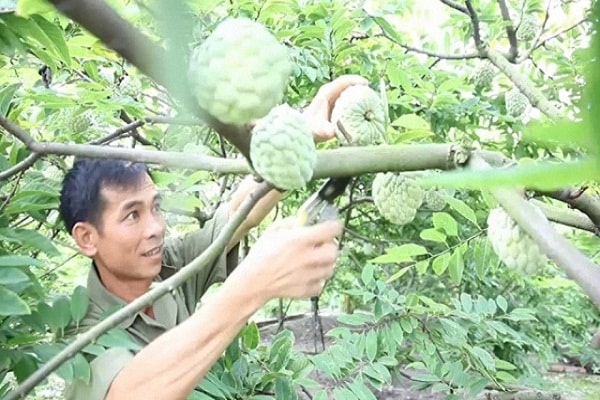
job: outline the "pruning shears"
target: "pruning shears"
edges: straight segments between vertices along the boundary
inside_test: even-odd
[[[330,178],[312,195],[302,204],[297,213],[298,218],[301,224],[305,226],[315,224],[323,221],[336,219],[338,215],[337,208],[334,203],[335,199],[344,193],[348,185],[352,179],[351,177],[340,177],[338,178]],[[323,351],[325,347],[324,340],[324,334],[319,314],[318,301],[318,296],[311,297],[313,317],[313,326],[315,353],[317,352],[317,336],[320,336]]]
[[[341,177],[337,178],[330,178],[312,195],[302,204],[297,213],[298,219],[302,225],[312,225],[323,221],[336,219],[338,214],[337,209],[334,204],[335,199],[344,193],[346,188],[352,179],[351,177]]]

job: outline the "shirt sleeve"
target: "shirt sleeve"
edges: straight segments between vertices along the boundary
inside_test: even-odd
[[[164,263],[174,268],[171,273],[163,271],[161,275],[164,280],[191,262],[206,250],[222,231],[229,219],[227,203],[217,208],[213,217],[205,223],[203,227],[178,237],[172,237],[165,239],[163,254]],[[218,255],[214,261],[207,265],[191,279],[182,286],[187,307],[190,314],[195,311],[196,305],[208,288],[215,283],[223,282],[238,264],[238,244],[228,252],[224,250]]]
[[[127,363],[133,359],[134,354],[125,348],[113,347],[95,357],[90,363],[91,372],[90,377],[90,382],[86,383],[80,380],[73,380],[66,389],[65,394],[65,400],[104,400],[114,379],[119,372]]]

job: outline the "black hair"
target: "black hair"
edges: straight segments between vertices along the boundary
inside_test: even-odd
[[[101,230],[101,217],[105,204],[100,192],[103,187],[129,187],[138,185],[143,179],[144,174],[150,175],[148,167],[144,164],[118,159],[96,158],[77,158],[63,180],[59,209],[61,217],[69,234],[72,234],[72,228],[78,222],[87,221]]]

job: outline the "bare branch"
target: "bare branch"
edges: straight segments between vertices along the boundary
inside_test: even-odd
[[[16,179],[10,192],[3,201],[3,202],[0,206],[0,214],[3,214],[2,213],[6,207],[10,202],[11,198],[15,195],[24,171],[22,170],[18,172],[18,175]]]
[[[442,3],[450,7],[451,8],[456,10],[467,15],[469,15],[468,9],[459,4],[451,0],[440,0]]]
[[[477,48],[481,50],[483,43],[481,39],[480,30],[479,20],[476,12],[474,9],[470,0],[465,0],[466,8],[470,17],[473,28],[473,37]]]
[[[600,231],[598,227],[594,224],[590,218],[583,213],[551,205],[535,199],[531,199],[530,202],[540,208],[549,220],[557,223],[591,232],[597,235]]]
[[[4,171],[0,172],[0,181],[8,178],[32,166],[41,156],[41,154],[35,153],[31,153],[24,159],[10,168]]]
[[[542,251],[560,267],[565,271],[567,275],[576,282],[596,305],[600,308],[600,267],[591,261],[568,241],[554,230],[547,219],[535,212],[534,206],[521,197],[515,189],[499,188],[490,189],[490,191],[510,216],[538,245]],[[476,169],[487,169],[492,167],[480,157],[473,156],[469,163],[470,167]]]
[[[411,46],[400,42],[394,38],[390,36],[382,29],[382,33],[372,35],[376,37],[379,36],[383,37],[406,50],[440,59],[461,60],[466,59],[481,58],[480,53],[452,54],[447,54],[439,53]],[[365,34],[353,34],[350,40],[366,39],[372,37]],[[375,19],[374,21],[377,25],[381,27]]]
[[[510,46],[509,55],[509,61],[514,62],[518,55],[518,47],[515,29],[511,20],[508,8],[506,4],[505,0],[497,0],[501,13],[503,19],[506,23],[506,31]]]
[[[180,99],[190,111],[201,118],[230,142],[250,161],[249,148],[250,136],[248,127],[238,127],[220,122],[198,106],[190,90],[187,80],[179,73],[174,73],[175,69],[170,67],[183,60],[173,60],[164,48],[153,42],[147,37],[136,29],[103,1],[89,0],[49,0],[57,9],[97,37],[110,48],[115,51],[142,72],[157,83],[163,86],[176,98]]]
[[[554,39],[559,37],[564,34],[588,21],[588,18],[584,18],[579,21],[573,25],[569,27],[557,32],[550,36],[542,40],[535,46],[531,49],[530,53],[538,48],[543,46],[548,42]]]

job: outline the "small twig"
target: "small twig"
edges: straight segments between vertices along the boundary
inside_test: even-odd
[[[469,11],[463,6],[451,0],[440,0],[442,3],[450,7],[451,8],[456,10],[464,14],[468,15],[469,13]]]
[[[9,194],[6,197],[3,202],[0,206],[0,214],[3,214],[2,213],[6,207],[10,202],[11,198],[15,195],[17,189],[24,172],[24,170],[20,170],[18,174]]]
[[[501,13],[503,19],[506,23],[506,31],[510,46],[509,55],[509,61],[513,62],[517,59],[518,53],[518,47],[515,29],[511,19],[507,5],[505,0],[497,0]]]
[[[38,153],[31,153],[24,159],[10,168],[4,171],[0,172],[0,181],[9,178],[14,175],[32,166],[42,155]]]
[[[531,57],[532,52],[535,50],[537,45],[540,41],[542,35],[549,19],[550,11],[552,0],[548,0],[543,21],[534,41],[534,45],[528,50],[526,54],[520,57],[515,63],[521,63]]]

